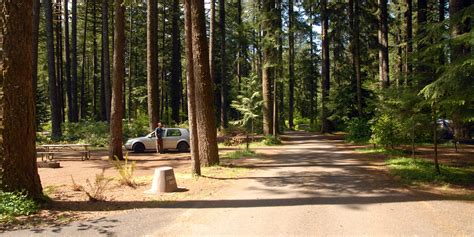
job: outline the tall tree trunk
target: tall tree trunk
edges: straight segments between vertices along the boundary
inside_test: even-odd
[[[314,39],[313,26],[315,23],[313,5],[310,9],[310,11],[309,16],[308,16],[310,24],[310,33],[309,31],[310,39],[310,50],[311,72],[311,80],[310,97],[311,95],[310,102],[310,122],[311,126],[314,126],[315,122],[317,108],[316,104],[317,98],[315,98],[317,95],[317,79],[316,74],[317,76],[317,71],[314,54]]]
[[[46,30],[47,56],[48,66],[48,74],[49,80],[48,80],[51,111],[52,135],[52,139],[57,139],[62,136],[61,127],[61,113],[58,95],[57,94],[57,88],[55,70],[56,72],[55,62],[54,45],[53,22],[53,17],[52,4],[51,0],[45,0],[44,3],[45,10]]]
[[[160,111],[160,118],[164,119],[165,115],[165,108],[167,105],[167,103],[165,103],[166,89],[165,91],[166,82],[166,78],[165,61],[165,57],[162,57],[161,64],[161,80],[159,97],[160,97],[160,107],[159,105]],[[166,52],[166,23],[167,19],[166,14],[167,12],[165,4],[163,4],[162,21],[162,49],[161,47],[162,52]]]
[[[16,0],[14,1],[1,1],[0,6],[0,41],[0,58],[1,64],[0,68],[1,102],[1,113],[2,119],[0,120],[1,136],[0,140],[2,160],[1,166],[2,170],[2,191],[25,191],[29,197],[39,199],[42,195],[42,188],[36,162],[35,134],[35,102],[33,92],[32,46],[33,42],[32,36],[33,26],[33,11],[24,11],[33,8],[33,0]],[[52,17],[51,2],[46,0],[45,4],[49,22],[49,36],[52,36]],[[54,54],[49,57],[54,60]],[[47,44],[52,47],[54,43]],[[54,69],[52,75],[54,79]]]
[[[289,19],[288,28],[289,33],[288,38],[289,48],[288,52],[289,60],[288,58],[289,63],[288,68],[289,66],[289,104],[288,113],[289,127],[290,129],[294,129],[294,120],[293,116],[294,112],[294,88],[295,84],[294,71],[294,45],[295,41],[294,36],[294,24],[295,18],[294,20],[293,0],[288,0],[288,15]]]
[[[379,10],[379,25],[378,30],[379,52],[379,80],[382,88],[387,88],[390,86],[389,73],[389,62],[388,39],[388,20],[387,22],[388,14],[388,7],[387,0],[378,0]]]
[[[276,22],[277,26],[276,41],[274,42],[278,42],[277,57],[277,65],[279,66],[274,67],[275,79],[274,77],[273,84],[273,128],[272,126],[273,134],[272,134],[275,138],[280,132],[279,126],[280,122],[279,109],[279,102],[278,97],[280,96],[279,93],[282,89],[280,86],[282,84],[283,72],[282,67],[283,69],[283,48],[282,46],[283,42],[281,33],[282,31],[282,0],[276,0],[276,16],[277,14]]]
[[[263,131],[264,135],[273,135],[273,123],[272,90],[272,81],[274,78],[273,67],[274,57],[276,56],[275,51],[275,45],[265,44],[263,46],[262,80],[263,111]],[[262,10],[265,15],[265,19],[263,20],[262,25],[264,37],[272,37],[276,30],[276,26],[275,21],[273,17],[275,9],[275,0],[264,0]]]
[[[220,107],[220,125],[221,129],[225,129],[228,125],[227,116],[227,107],[228,87],[227,76],[226,41],[226,37],[225,6],[225,0],[219,0],[219,13],[220,17],[219,22],[220,28],[221,46],[220,52],[221,60],[221,73],[220,97],[221,95],[220,102],[221,106]]]
[[[97,116],[97,101],[98,75],[98,53],[97,32],[97,1],[93,1],[93,96],[92,100],[93,108],[93,114],[94,120]]]
[[[134,10],[133,5],[130,9],[129,20],[130,23],[129,30],[130,37],[129,42],[129,61],[128,70],[129,74],[128,83],[128,101],[127,99],[128,105],[127,104],[128,109],[128,113],[127,117],[129,122],[131,122],[132,113],[133,109],[132,98],[132,80],[133,80],[132,76],[133,74],[132,67],[134,59],[134,52],[133,47],[134,37],[133,33],[134,25],[133,18]]]
[[[147,5],[147,98],[149,121],[149,127],[151,131],[156,127],[159,120],[159,108],[158,83],[159,85],[158,76],[158,45],[157,39],[158,11],[157,0],[150,0]]]
[[[412,73],[412,68],[410,60],[413,49],[413,44],[412,40],[413,36],[412,11],[412,0],[405,0],[406,10],[404,14],[406,31],[405,36],[405,40],[404,40],[406,44],[405,51],[404,73],[404,84],[408,86],[408,78]]]
[[[209,59],[210,77],[212,82],[215,83],[215,70],[214,57],[215,37],[215,30],[216,26],[215,21],[215,1],[217,0],[210,0],[210,16],[209,23],[210,21],[209,30]]]
[[[125,75],[125,7],[123,4],[123,0],[115,0],[115,14],[114,25],[115,23],[114,32],[114,43],[113,66],[113,85],[111,106],[110,129],[110,134],[109,157],[111,160],[115,157],[118,159],[123,159],[122,146],[122,134],[123,104],[122,98],[123,94],[122,87]]]
[[[36,102],[36,96],[38,80],[38,59],[39,33],[40,17],[40,13],[41,5],[40,0],[33,0],[33,14],[32,43],[32,74],[33,92],[34,98]]]
[[[327,0],[321,0],[321,21],[322,30],[321,28],[322,50],[322,74],[321,87],[322,91],[321,96],[321,123],[322,121],[321,130],[322,133],[326,133],[331,132],[330,121],[329,123],[328,116],[327,105],[328,101],[330,86],[330,66],[329,49],[328,32],[329,22],[327,10]]]
[[[178,125],[180,121],[180,103],[182,92],[181,78],[182,74],[181,55],[181,42],[179,22],[180,17],[181,13],[180,11],[179,0],[173,0],[172,9],[172,55],[171,78],[170,94],[171,104],[171,117],[173,121]]]
[[[57,87],[58,91],[57,92],[59,100],[61,116],[61,121],[63,122],[65,121],[65,117],[64,113],[65,107],[63,84],[64,84],[63,77],[64,72],[63,69],[63,53],[62,30],[62,22],[61,18],[62,14],[61,7],[61,0],[56,0],[56,9],[54,13],[56,17],[57,22],[56,23],[56,31],[57,59],[56,64],[57,62],[57,68],[56,66],[57,72]]]
[[[350,8],[350,13],[349,17],[352,19],[350,20],[351,26],[351,31],[352,35],[351,39],[352,49],[352,56],[353,70],[355,75],[356,83],[357,110],[359,116],[363,116],[362,103],[362,95],[361,82],[360,49],[360,33],[359,28],[360,30],[359,23],[359,1],[349,0]]]
[[[110,108],[111,104],[110,100],[111,96],[110,75],[110,66],[109,43],[109,35],[108,10],[109,12],[108,0],[102,0],[102,37],[101,58],[102,56],[101,65],[101,115],[103,121],[109,121],[110,117]]]
[[[210,77],[209,66],[209,56],[206,34],[204,2],[203,0],[191,0],[192,38],[194,72],[196,100],[196,111],[201,111],[196,115],[199,144],[199,157],[202,164],[207,166],[212,165],[219,164],[219,159],[217,146],[216,129],[216,122],[213,104],[213,84]]]
[[[69,0],[64,0],[64,14],[65,36],[65,54],[66,60],[65,58],[66,80],[66,90],[68,109],[68,119],[69,121],[73,120],[73,115],[71,107],[73,103],[72,93],[71,86],[72,83],[71,78],[71,59],[70,44],[69,17]],[[34,1],[38,1],[40,0],[36,0]]]
[[[193,59],[192,36],[191,6],[191,0],[184,0],[185,24],[185,37],[186,49],[187,71],[187,87],[188,101],[187,99],[188,107],[188,117],[190,136],[190,146],[192,165],[192,174],[200,176],[201,172],[199,154],[199,149],[197,129],[196,114],[195,86],[193,65],[194,65]]]
[[[72,0],[71,5],[72,3],[72,20],[71,25],[72,23],[71,36],[71,68],[72,72],[71,87],[72,103],[70,107],[72,116],[69,122],[79,122],[78,97],[77,87],[78,85],[78,68],[77,57],[78,59],[77,50],[77,0]]]
[[[87,107],[86,109],[87,104],[85,92],[86,88],[86,67],[87,61],[86,63],[87,55],[86,49],[87,37],[87,27],[88,19],[89,5],[89,1],[85,0],[85,12],[84,23],[83,36],[82,57],[82,62],[81,68],[82,66],[81,75],[81,79],[80,100],[80,118],[81,120],[85,120],[87,115]]]
[[[237,15],[238,35],[238,42],[237,63],[236,67],[237,73],[237,93],[240,94],[241,92],[242,69],[243,55],[244,48],[243,45],[243,38],[242,11],[242,0],[237,0]]]

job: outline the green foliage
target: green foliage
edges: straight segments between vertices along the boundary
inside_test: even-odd
[[[374,123],[371,127],[372,134],[369,142],[372,144],[379,145],[386,147],[391,147],[392,149],[395,145],[399,145],[403,139],[401,135],[401,127],[399,123],[387,114],[383,114],[377,118]]]
[[[391,173],[395,176],[399,177],[403,181],[410,184],[423,183],[432,183],[444,185],[446,184],[463,185],[468,185],[474,183],[474,167],[454,167],[440,164],[441,174],[437,174],[434,163],[422,159],[400,158],[394,158],[386,161],[386,163]]]
[[[360,118],[353,118],[347,122],[347,133],[346,140],[353,142],[364,142],[368,141],[371,137],[371,130],[370,123],[366,119]]]
[[[105,176],[105,170],[104,168],[100,174],[96,174],[95,179],[93,184],[89,179],[86,179],[86,186],[83,187],[82,190],[88,197],[90,201],[94,202],[99,201],[106,201],[107,197],[104,193],[108,190],[110,182],[114,179]]]
[[[26,195],[18,192],[6,192],[0,191],[0,222],[9,221],[16,216],[25,215],[29,215],[37,212],[38,208],[37,204],[33,200],[29,199]]]
[[[124,141],[125,141],[130,138],[132,138],[146,135],[147,133],[151,132],[149,129],[149,119],[147,115],[140,114],[136,118],[125,124],[124,125],[124,133],[123,131]]]
[[[262,141],[262,145],[263,144],[267,146],[280,145],[282,144],[281,140],[277,137],[271,135],[267,135],[267,137],[266,135]]]
[[[249,149],[242,149],[244,150],[239,150],[232,152],[231,152],[224,154],[223,158],[232,159],[239,159],[245,157],[254,157],[258,154],[256,152]]]
[[[136,185],[135,181],[133,179],[133,174],[135,170],[136,166],[136,165],[135,161],[129,162],[128,159],[128,152],[125,157],[124,161],[119,160],[115,155],[114,160],[112,160],[114,166],[117,170],[119,172],[120,182],[121,184],[126,185],[130,187],[135,187]]]
[[[408,154],[407,152],[403,150],[393,149],[388,149],[381,147],[377,148],[368,148],[356,149],[356,151],[364,153],[373,154],[381,154],[395,156],[402,156]]]
[[[241,114],[241,118],[238,120],[232,121],[231,124],[239,126],[246,129],[248,131],[253,132],[255,127],[256,119],[260,118],[261,110],[263,102],[261,95],[259,91],[255,91],[237,96],[237,100],[232,101],[231,107],[237,110]],[[248,87],[257,86],[258,81],[256,77],[251,78],[243,78],[243,83],[248,83],[247,85]],[[252,91],[254,91],[255,87],[254,88]]]
[[[77,123],[63,123],[63,135],[59,141],[53,141],[48,133],[37,133],[37,142],[41,144],[56,143],[86,143],[98,147],[106,147],[109,143],[109,125],[107,122],[97,121],[85,121]],[[129,122],[124,121],[123,132],[123,136],[124,140],[134,137],[142,136],[150,132],[148,126],[148,116],[141,115]],[[42,128],[43,131],[50,131],[50,123],[45,123]]]

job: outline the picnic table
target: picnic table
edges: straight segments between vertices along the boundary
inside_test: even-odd
[[[36,152],[41,155],[42,160],[43,160],[45,156],[47,160],[53,160],[55,154],[66,153],[78,153],[81,155],[81,159],[82,161],[91,159],[90,158],[90,153],[89,148],[92,144],[48,144],[44,145],[40,145],[44,150],[45,151]]]

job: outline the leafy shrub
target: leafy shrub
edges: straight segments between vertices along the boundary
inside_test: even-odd
[[[6,192],[0,191],[0,221],[7,220],[16,216],[25,215],[29,215],[37,212],[38,208],[37,204],[33,200],[29,199],[26,195],[18,192]]]
[[[115,156],[113,161],[112,161],[120,176],[120,183],[131,187],[135,187],[137,185],[136,184],[133,179],[133,174],[136,167],[135,163],[134,161],[130,162],[128,162],[128,152],[123,162],[120,160]]]
[[[403,139],[401,135],[401,126],[397,121],[392,119],[389,115],[384,114],[377,118],[377,119],[371,127],[372,134],[369,142],[376,145],[380,145],[385,147],[389,147],[393,148],[395,145],[399,145]]]
[[[369,140],[371,136],[371,128],[369,123],[367,120],[360,118],[353,118],[347,122],[347,130],[346,128],[347,133],[346,138],[348,141],[357,142],[364,142]]]
[[[101,174],[96,174],[95,180],[92,184],[89,179],[86,179],[86,184],[87,184],[83,189],[83,190],[88,197],[90,201],[106,201],[107,197],[106,198],[105,192],[108,189],[110,182],[114,179],[107,177],[104,175],[105,169],[103,169]]]
[[[282,144],[281,140],[277,137],[275,137],[271,135],[267,135],[267,137],[266,135],[262,141],[262,144],[269,146],[275,145],[279,145]]]

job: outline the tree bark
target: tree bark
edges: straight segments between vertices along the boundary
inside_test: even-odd
[[[53,23],[53,17],[52,4],[51,0],[45,0],[44,3],[45,10],[46,30],[47,56],[48,66],[48,82],[51,112],[52,134],[51,134],[53,139],[57,139],[62,136],[61,127],[61,113],[58,95],[57,92],[57,88],[55,70],[56,72],[54,46]]]
[[[288,39],[289,47],[288,54],[289,58],[288,59],[289,63],[288,68],[289,66],[289,105],[288,112],[289,128],[290,130],[294,129],[294,102],[294,89],[295,85],[294,70],[294,45],[295,41],[294,36],[294,24],[295,18],[294,20],[293,0],[288,0],[288,15],[289,19],[288,28],[289,33],[288,34]]]
[[[228,92],[227,71],[226,38],[225,4],[225,0],[219,0],[219,12],[220,18],[219,22],[220,27],[221,47],[221,71],[221,75],[220,96],[221,96],[220,100],[221,104],[220,109],[220,126],[222,130],[228,127],[227,114],[227,102]]]
[[[72,0],[71,4],[72,17],[71,40],[71,70],[72,74],[71,81],[71,93],[72,103],[70,107],[72,116],[69,122],[79,122],[78,95],[77,87],[78,83],[78,68],[77,57],[78,59],[77,50],[77,0]]]
[[[209,59],[210,77],[212,82],[215,83],[215,70],[214,57],[215,37],[215,1],[217,0],[210,0],[210,17],[209,22],[210,20],[209,31]]]
[[[171,78],[170,96],[171,102],[171,119],[178,125],[180,121],[180,103],[182,92],[181,78],[182,74],[181,55],[181,40],[179,22],[180,17],[181,13],[180,11],[179,0],[173,0],[172,9],[172,55]]]
[[[317,105],[316,104],[317,98],[315,98],[317,95],[317,79],[316,75],[318,74],[314,55],[314,39],[313,26],[315,23],[313,5],[310,10],[309,16],[308,16],[310,24],[310,33],[309,31],[310,39],[310,50],[311,70],[312,74],[311,78],[310,99],[310,122],[311,126],[314,126],[317,109]]]
[[[237,3],[237,19],[236,19],[238,27],[238,42],[237,63],[236,67],[237,73],[237,94],[240,94],[241,92],[242,69],[242,65],[243,59],[242,59],[244,52],[243,54],[244,49],[243,44],[243,32],[242,17],[242,0],[237,0],[236,5]]]
[[[263,107],[263,131],[264,135],[273,135],[273,127],[272,86],[272,81],[274,78],[273,72],[275,52],[275,45],[271,45],[267,43],[263,45],[263,54],[262,77],[262,85]],[[276,25],[273,16],[275,9],[275,0],[264,0],[262,10],[265,18],[262,23],[263,33],[263,37],[273,37],[276,30]]]
[[[98,77],[98,53],[97,32],[97,1],[93,1],[93,93],[92,97],[93,111],[92,112],[94,120],[97,116],[97,99]]]
[[[389,62],[388,39],[388,24],[387,20],[388,16],[388,6],[387,0],[378,0],[379,10],[379,26],[378,30],[379,52],[379,79],[381,88],[387,88],[390,86],[389,71]]]
[[[36,101],[36,96],[38,80],[38,59],[39,33],[40,17],[40,13],[41,5],[40,0],[33,0],[33,22],[32,37],[33,35],[32,42],[32,74],[33,92],[34,98]]]
[[[89,1],[85,0],[85,15],[84,20],[83,37],[82,56],[81,75],[81,79],[80,100],[80,120],[85,120],[87,115],[87,107],[86,109],[87,104],[85,92],[86,88],[86,67],[87,61],[86,63],[87,57],[86,47],[87,37],[87,27],[88,21],[89,5]]]
[[[158,46],[157,42],[158,12],[157,0],[149,0],[147,6],[147,100],[149,120],[149,126],[150,130],[154,129],[159,121],[159,100],[158,87],[159,83],[158,78]]]
[[[188,101],[187,99],[188,107],[188,117],[190,136],[190,146],[192,165],[192,174],[200,176],[201,175],[201,171],[199,153],[199,149],[197,129],[196,114],[195,86],[193,65],[194,65],[193,59],[192,36],[191,8],[191,0],[184,0],[185,22],[185,41],[186,45],[187,75],[187,87]]]
[[[357,111],[359,116],[363,116],[362,101],[361,76],[360,55],[360,40],[359,11],[359,1],[349,0],[350,10],[350,16],[349,14],[350,19],[352,34],[351,38],[352,50],[352,56],[353,70],[355,75],[357,104]]]
[[[321,28],[322,50],[322,74],[321,87],[322,91],[321,96],[321,132],[326,133],[331,132],[330,121],[329,123],[328,116],[327,105],[328,101],[330,86],[330,66],[329,49],[328,32],[329,22],[327,10],[327,0],[321,0],[321,18],[322,24],[321,22],[322,30]]]
[[[131,122],[133,107],[132,98],[132,94],[133,82],[132,84],[133,76],[132,78],[133,72],[132,67],[134,60],[134,56],[133,43],[135,39],[134,38],[133,32],[134,26],[133,16],[134,12],[134,8],[132,7],[130,8],[129,21],[130,22],[129,31],[130,36],[129,43],[129,62],[128,69],[129,75],[128,82],[128,101],[127,99],[128,105],[127,104],[128,109],[127,113],[128,111],[127,117],[129,122]]]
[[[113,85],[111,106],[110,129],[110,135],[109,158],[112,159],[115,157],[118,159],[123,159],[122,146],[122,129],[123,109],[122,98],[123,94],[122,87],[125,75],[125,46],[126,48],[125,39],[125,7],[123,4],[123,0],[115,0],[115,14],[114,25],[115,23],[114,32],[114,45],[113,68]]]
[[[410,60],[413,49],[413,44],[412,40],[413,36],[412,15],[412,0],[405,0],[406,10],[404,14],[405,21],[406,27],[405,40],[404,40],[406,44],[405,51],[404,73],[404,84],[408,86],[408,78],[412,73],[413,70],[411,64]]]
[[[0,41],[0,58],[1,62],[0,66],[1,100],[1,137],[0,141],[3,161],[1,165],[2,171],[2,191],[25,191],[30,198],[39,199],[42,195],[42,187],[36,164],[35,129],[35,102],[33,92],[33,74],[32,63],[33,55],[32,50],[33,40],[32,36],[33,26],[33,11],[24,11],[33,8],[33,0],[16,0],[14,1],[1,1],[0,6]],[[45,2],[49,22],[52,23],[52,13],[50,0]],[[52,36],[52,24],[50,24],[49,29]],[[54,59],[54,54],[50,56]],[[51,41],[49,46],[53,45]]]
[[[206,166],[219,164],[219,160],[216,136],[216,122],[213,104],[213,85],[210,77],[209,66],[209,56],[206,34],[204,2],[203,0],[191,0],[191,8],[193,53],[194,71],[194,77],[196,85],[195,91],[196,95],[196,111],[200,111],[197,115],[197,127],[199,143],[199,156],[201,163]]]
[[[110,117],[110,108],[111,104],[110,100],[111,96],[110,73],[110,66],[109,43],[109,35],[108,10],[109,12],[108,0],[102,0],[102,47],[101,58],[102,56],[101,65],[101,115],[103,121],[109,121]]]
[[[61,7],[61,0],[56,0],[54,4],[54,9],[53,14],[55,26],[56,42],[56,70],[56,75],[57,97],[59,101],[59,106],[61,121],[64,122],[64,109],[63,86],[63,61],[62,57],[63,53],[62,40]]]
[[[65,36],[65,59],[66,81],[66,93],[67,97],[68,113],[68,119],[69,121],[73,120],[73,116],[71,107],[73,103],[72,92],[71,87],[72,83],[71,76],[71,60],[70,43],[69,16],[69,0],[64,0],[64,14]],[[36,0],[34,1],[38,1],[40,0]]]

